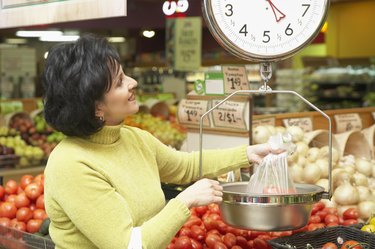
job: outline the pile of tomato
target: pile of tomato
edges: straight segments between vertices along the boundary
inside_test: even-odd
[[[39,231],[44,219],[48,218],[45,211],[44,200],[44,174],[40,174],[34,177],[30,175],[23,175],[19,183],[14,180],[7,181],[4,186],[0,186],[0,226],[10,227],[24,232],[35,233]]]
[[[214,204],[191,208],[191,216],[179,231],[167,247],[167,249],[202,249],[206,248],[213,249],[268,249],[272,248],[268,241],[272,239],[284,236],[289,236],[295,233],[313,230],[330,226],[345,225],[350,225],[358,223],[358,213],[356,209],[349,209],[344,212],[343,216],[339,216],[336,208],[325,207],[324,203],[320,202],[314,204],[309,222],[306,226],[297,230],[277,232],[268,232],[254,231],[235,228],[225,224],[221,217],[218,205]]]

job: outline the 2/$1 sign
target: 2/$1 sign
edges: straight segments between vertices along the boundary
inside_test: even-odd
[[[188,10],[189,4],[188,0],[180,0],[176,1],[165,1],[162,8],[164,14],[168,16],[179,13],[184,13]]]

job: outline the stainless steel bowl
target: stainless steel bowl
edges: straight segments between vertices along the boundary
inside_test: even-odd
[[[298,193],[292,194],[273,195],[267,194],[249,195],[247,192],[247,182],[235,182],[222,184],[223,188],[223,202],[219,205],[224,222],[232,226],[247,229],[263,231],[278,231],[298,229],[306,225],[311,213],[313,203],[317,202],[321,199],[324,192],[324,188],[315,185],[305,184],[294,184]]]

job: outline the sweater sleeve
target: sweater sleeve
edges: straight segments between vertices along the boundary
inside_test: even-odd
[[[146,135],[147,142],[151,147],[155,154],[158,164],[160,177],[162,182],[178,184],[186,184],[196,180],[199,178],[199,152],[183,152],[177,151],[165,145],[151,135]],[[240,146],[228,149],[203,150],[202,162],[202,169],[203,177],[211,178],[238,168],[249,166],[246,150],[247,146],[245,145]]]
[[[59,170],[55,168],[56,172],[49,172],[46,175],[47,195],[49,195],[48,199],[53,198],[64,211],[74,225],[94,244],[101,249],[126,249],[128,245],[133,227],[132,217],[126,201],[106,179],[105,175],[83,164],[75,164],[63,170]],[[165,248],[172,239],[179,229],[190,216],[190,212],[186,206],[178,200],[175,199],[168,202],[166,206],[158,213],[141,226],[143,249],[156,249]],[[53,209],[47,211],[53,212]]]

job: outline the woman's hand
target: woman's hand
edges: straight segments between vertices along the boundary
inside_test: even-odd
[[[220,185],[218,181],[207,179],[201,179],[190,186],[180,193],[176,198],[185,203],[188,208],[192,207],[197,206],[207,205],[211,203],[218,203],[222,201],[223,192],[222,194],[223,189]]]
[[[248,159],[250,162],[260,164],[264,157],[270,153],[277,154],[281,153],[285,150],[279,149],[275,150],[271,148],[271,147],[268,143],[265,143],[261,144],[251,145],[247,147],[247,155]]]

